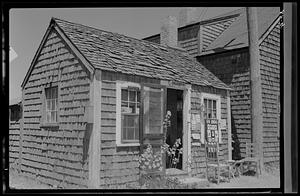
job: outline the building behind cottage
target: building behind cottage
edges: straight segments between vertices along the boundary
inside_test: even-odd
[[[178,28],[178,45],[186,50],[189,54],[197,59],[202,64],[224,82],[233,89],[230,93],[232,117],[232,127],[236,144],[233,150],[234,158],[240,158],[245,156],[245,147],[247,142],[253,141],[251,127],[251,111],[250,72],[247,30],[246,10],[243,8],[206,20],[192,23],[192,16],[196,17],[195,10],[185,10],[192,13],[181,14],[186,21],[185,25]],[[279,139],[280,137],[280,31],[281,17],[279,7],[258,7],[258,26],[259,46],[261,70],[262,86],[263,114],[263,127],[264,163],[279,163],[280,153]],[[154,35],[143,39],[151,42],[160,43],[159,40],[160,35]]]

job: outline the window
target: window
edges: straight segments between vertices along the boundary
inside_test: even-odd
[[[140,92],[140,85],[135,83],[127,82],[117,82],[116,91],[116,142],[117,146],[139,146],[140,118],[141,97]]]
[[[46,97],[45,106],[45,122],[48,123],[57,123],[58,105],[58,88],[56,87],[45,88],[45,99]]]
[[[138,142],[139,140],[139,124],[140,104],[140,92],[138,88],[134,87],[130,87],[126,88],[122,88],[121,91],[121,122],[122,142]]]
[[[221,116],[221,99],[220,95],[211,94],[205,93],[201,93],[201,100],[203,104],[204,109],[203,118],[206,119],[218,119],[218,131],[219,143],[222,143],[222,138],[220,126]],[[205,127],[204,121],[202,121],[201,124],[201,142],[204,143]]]
[[[215,100],[204,98],[204,118],[206,119],[217,118],[217,113],[216,100]]]

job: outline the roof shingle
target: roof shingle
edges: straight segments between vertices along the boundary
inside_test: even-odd
[[[132,38],[116,33],[108,32],[79,24],[74,23],[55,18],[51,18],[55,23],[94,67],[103,70],[126,73],[160,79],[177,81],[187,83],[224,89],[231,89],[202,65],[182,50],[164,46],[143,40]]]

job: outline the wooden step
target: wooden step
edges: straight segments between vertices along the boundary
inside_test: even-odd
[[[178,180],[183,184],[188,186],[186,187],[189,189],[191,189],[205,188],[209,187],[209,183],[207,179],[205,178],[189,177],[181,179]]]

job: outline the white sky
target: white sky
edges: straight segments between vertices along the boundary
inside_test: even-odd
[[[14,49],[18,56],[9,64],[9,98],[10,100],[21,96],[21,84],[30,66],[32,60],[38,48],[44,34],[49,24],[51,17],[54,17],[89,26],[112,32],[119,33],[131,37],[139,39],[152,35],[160,33],[161,20],[165,17],[170,15],[178,17],[179,11],[184,8],[170,7],[158,8],[152,7],[154,8],[42,8],[20,9],[11,9],[9,17],[9,45]],[[199,14],[200,16],[202,12],[202,19],[209,18],[241,8],[239,7],[228,7],[224,8],[216,7],[203,8],[198,6]]]

